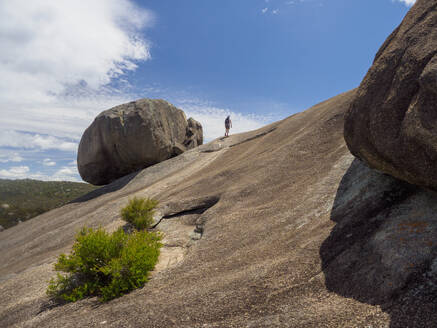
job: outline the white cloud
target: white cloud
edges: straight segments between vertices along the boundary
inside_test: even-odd
[[[60,0],[15,0],[13,1],[0,1],[0,74],[0,106],[2,113],[0,128],[25,131],[61,137],[68,136],[78,138],[97,113],[113,105],[118,104],[120,99],[126,100],[125,96],[118,95],[104,86],[116,77],[136,69],[136,61],[150,59],[150,45],[139,33],[153,23],[154,18],[151,12],[136,7],[131,0],[104,0],[82,1]]]
[[[218,137],[223,136],[225,131],[224,124],[225,118],[229,115],[231,116],[232,124],[231,134],[239,133],[257,129],[271,122],[271,118],[250,114],[243,114],[226,109],[216,107],[206,102],[204,102],[197,100],[185,100],[176,102],[178,107],[184,110],[187,116],[188,117],[192,117],[201,123],[203,128],[204,141],[208,142]]]
[[[77,142],[68,141],[68,140],[51,136],[45,136],[37,134],[25,133],[17,131],[11,130],[4,130],[0,132],[0,147],[11,147],[25,149],[40,149],[44,150],[51,149],[55,149],[65,151],[76,151],[78,147]]]
[[[15,152],[10,152],[6,151],[8,152],[2,152],[4,153],[0,154],[0,163],[16,162],[20,162],[23,161],[23,157],[21,157],[19,153]]]
[[[12,167],[9,169],[8,170],[4,169],[0,170],[0,177],[2,178],[15,179],[25,178],[27,174],[29,171],[29,167],[27,166],[19,166],[15,167]]]
[[[284,4],[289,5],[296,5],[307,2],[314,2],[317,0],[289,0],[284,2],[286,3]],[[318,5],[321,6],[324,4],[321,2],[319,2]]]
[[[149,59],[150,55],[147,43],[136,35],[135,31],[151,21],[151,14],[137,8],[128,0],[96,0],[90,1],[48,0],[37,0],[31,1],[16,0],[0,2],[1,31],[0,40],[2,47],[1,57],[2,61],[1,70],[15,78],[11,81],[30,83],[35,91],[44,93],[48,91],[54,92],[62,90],[65,84],[73,84],[83,81],[95,88],[108,83],[112,77],[135,68],[135,60]],[[8,88],[17,87],[13,85]]]
[[[78,174],[77,167],[70,167],[64,166],[53,174],[49,179],[49,180],[56,181],[81,181],[77,178]]]
[[[77,169],[76,171],[75,168],[69,167],[63,167],[63,168],[59,170],[54,174],[57,175],[73,175],[77,173]]]
[[[272,10],[272,14],[276,15],[277,14],[279,13],[279,9],[274,9],[276,10]]]
[[[268,10],[268,8],[264,8],[261,10],[262,14],[265,14]]]
[[[0,169],[0,178],[11,179],[32,179],[46,181],[72,181],[77,182],[82,180],[79,177],[78,172],[76,167],[71,167],[65,166],[58,170],[53,174],[51,175],[39,172],[32,173],[28,166],[18,166],[7,169]]]
[[[43,160],[43,165],[46,166],[55,166],[56,164],[57,163],[48,158],[47,158]]]
[[[411,6],[415,4],[416,0],[396,0],[403,3],[408,6]]]

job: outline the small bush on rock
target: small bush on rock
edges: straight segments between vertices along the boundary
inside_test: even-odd
[[[67,255],[61,253],[55,266],[55,270],[67,273],[67,275],[57,274],[57,278],[50,281],[47,291],[49,296],[66,301],[73,302],[88,296],[99,296],[100,300],[105,301],[115,298],[142,286],[147,282],[149,274],[157,262],[159,254],[161,234],[153,232],[141,231],[128,235],[121,229],[111,234],[100,228],[96,230],[84,228],[77,235],[71,254]]]
[[[121,216],[123,220],[127,222],[132,224],[136,229],[141,230],[148,228],[153,224],[153,216],[155,212],[154,210],[158,204],[158,201],[149,198],[145,199],[135,197],[129,201],[128,205],[121,210]]]

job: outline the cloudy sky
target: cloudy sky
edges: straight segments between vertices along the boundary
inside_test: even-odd
[[[193,0],[92,0],[15,0],[0,2],[0,178],[81,181],[76,168],[77,147],[83,132],[98,113],[113,106],[143,97],[167,99],[203,124],[206,139],[211,140],[223,134],[223,119],[230,113],[234,124],[233,133],[250,130],[290,115],[337,94],[357,86],[369,67],[375,53],[386,37],[400,23],[414,0],[225,0],[215,1]]]

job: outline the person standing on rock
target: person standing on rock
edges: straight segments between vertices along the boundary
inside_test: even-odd
[[[228,137],[229,135],[229,129],[232,128],[232,122],[229,115],[228,115],[226,119],[225,120],[225,127],[226,131],[225,133],[225,137]]]

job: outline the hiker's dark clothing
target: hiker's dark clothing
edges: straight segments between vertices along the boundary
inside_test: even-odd
[[[228,117],[225,121],[225,127],[226,129],[230,129],[230,120]]]

